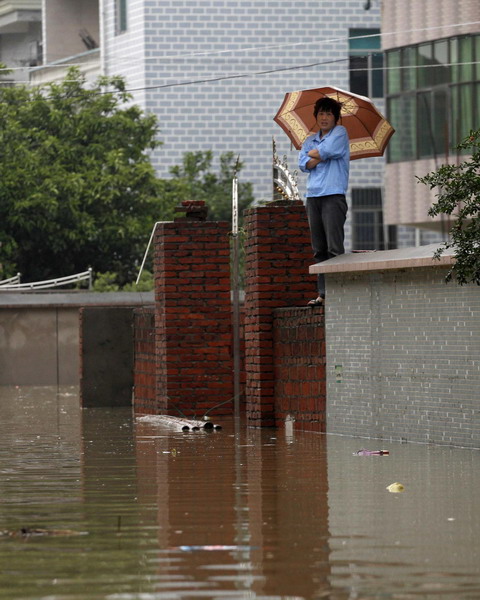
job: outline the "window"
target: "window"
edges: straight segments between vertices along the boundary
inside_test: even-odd
[[[416,144],[417,126],[415,104],[415,95],[402,95],[388,99],[387,108],[387,112],[389,116],[389,121],[392,123],[396,130],[389,143],[388,148],[388,157],[390,162],[394,162],[404,160],[414,160],[416,157]]]
[[[127,0],[115,0],[115,8],[116,30],[116,35],[121,34],[127,30]]]
[[[352,246],[353,250],[380,250],[394,248],[396,247],[396,227],[392,226],[384,227],[383,223],[382,200],[381,188],[352,188]]]
[[[472,130],[480,127],[480,102],[478,98],[480,71],[480,34],[437,40],[386,52],[387,78],[387,116],[396,130],[388,148],[388,162],[415,160],[422,158],[442,156],[452,152],[459,152],[455,148]]]
[[[350,91],[362,95],[370,97],[383,97],[383,55],[381,51],[379,29],[349,29],[349,58],[350,80]]]

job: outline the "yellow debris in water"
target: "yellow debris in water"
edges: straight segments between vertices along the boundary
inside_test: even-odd
[[[392,493],[399,493],[405,491],[405,490],[404,486],[400,483],[399,482],[395,482],[386,487],[387,490]]]

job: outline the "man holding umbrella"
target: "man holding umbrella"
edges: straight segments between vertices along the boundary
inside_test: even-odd
[[[315,104],[313,114],[320,130],[306,139],[301,148],[299,156],[299,169],[308,174],[306,198],[306,208],[311,237],[311,242],[315,259],[320,262],[344,253],[344,226],[347,212],[346,193],[348,185],[350,153],[348,136],[345,127],[338,124],[342,105],[331,97],[321,97]],[[318,297],[308,302],[309,306],[321,305],[325,298],[325,278],[323,274],[318,274]]]

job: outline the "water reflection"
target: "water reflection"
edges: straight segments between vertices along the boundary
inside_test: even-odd
[[[480,489],[477,451],[383,443],[390,451],[390,457],[352,456],[362,446],[376,447],[379,442],[270,430],[242,429],[238,443],[228,420],[221,432],[175,432],[171,427],[135,420],[126,409],[79,409],[75,388],[0,388],[0,471],[0,600],[160,600],[199,598],[317,599],[432,598],[480,598],[479,516],[477,495]],[[405,486],[404,494],[390,494],[385,488],[397,480]],[[22,534],[22,528],[48,530],[51,534]]]

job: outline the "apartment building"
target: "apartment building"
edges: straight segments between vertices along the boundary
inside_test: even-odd
[[[389,144],[385,177],[384,219],[386,223],[414,227],[422,239],[428,231],[437,232],[442,238],[448,234],[449,224],[445,219],[428,217],[428,210],[437,194],[418,182],[417,177],[432,171],[442,164],[457,163],[464,158],[455,148],[471,129],[480,129],[480,3],[476,0],[382,0],[382,37],[386,68],[386,90],[387,113],[397,132]]]
[[[42,37],[41,24],[42,19],[41,0],[0,0],[0,62],[8,66],[11,71],[8,75],[2,77],[3,81],[8,83],[28,80],[29,67],[41,64],[41,41]]]
[[[152,157],[159,176],[167,177],[172,166],[180,163],[185,151],[213,150],[216,157],[227,150],[238,154],[245,165],[240,178],[254,183],[254,193],[258,201],[272,199],[272,138],[275,138],[278,155],[286,157],[291,170],[296,169],[297,155],[283,131],[272,120],[287,91],[331,85],[373,97],[380,110],[384,109],[382,60],[380,31],[381,13],[380,0],[320,0],[316,2],[279,0],[41,0],[41,67],[28,67],[29,82],[37,84],[62,77],[69,65],[78,64],[91,79],[100,74],[124,76],[135,101],[145,110],[156,114],[159,121],[159,137],[163,144]],[[372,158],[352,162],[348,202],[350,207],[346,230],[347,248],[374,249],[406,242],[395,238],[395,228],[384,228],[382,217],[384,158]],[[21,4],[22,0],[0,1],[0,7]],[[304,191],[304,174],[298,176],[300,192]],[[0,41],[3,47],[4,36],[0,32]]]

